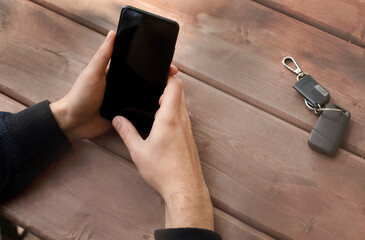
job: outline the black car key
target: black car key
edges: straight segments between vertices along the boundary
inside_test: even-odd
[[[330,95],[328,91],[324,88],[316,81],[309,75],[304,75],[304,77],[300,78],[298,82],[293,85],[294,90],[295,89],[314,106],[318,106],[318,105],[322,107],[329,102],[330,98]]]
[[[316,111],[322,111],[322,112],[308,139],[308,144],[311,148],[329,155],[333,155],[341,144],[344,135],[348,126],[351,115],[348,111],[342,108],[335,104],[329,103],[325,108],[321,108]]]
[[[297,83],[294,84],[293,87],[295,89],[305,98],[306,104],[311,105],[308,107],[313,108],[324,107],[328,103],[330,99],[330,95],[328,91],[316,81],[308,74],[303,72],[299,66],[292,57],[285,57],[282,61],[283,65],[288,69],[297,75]],[[287,61],[291,61],[295,64],[296,69],[291,68],[290,66],[286,64]]]

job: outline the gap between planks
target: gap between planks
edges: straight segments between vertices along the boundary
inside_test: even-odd
[[[355,41],[347,40],[345,37],[335,33],[336,32],[331,32],[331,30],[311,22],[312,21],[305,20],[305,18],[300,16],[293,13],[287,12],[283,9],[280,9],[280,7],[275,7],[274,5],[270,5],[270,4],[264,1],[260,0],[250,0],[265,7],[294,19],[310,26],[313,27],[340,39],[344,41],[365,49],[365,47],[360,44],[362,43]]]
[[[195,82],[198,83],[198,81]],[[232,100],[234,100],[233,97]],[[74,24],[77,25],[79,24]],[[219,92],[221,91],[216,91]],[[99,37],[101,37],[100,35]],[[227,96],[229,96],[228,94]],[[254,107],[253,109],[255,109]],[[202,85],[203,85],[203,84],[202,83]],[[268,114],[268,116],[269,116],[269,115]],[[284,123],[284,122],[283,121],[283,123]]]
[[[17,106],[18,104],[21,112],[21,108],[25,108],[29,106],[35,104],[31,101],[24,97],[20,96],[21,100],[16,98],[20,95],[13,96],[12,91],[11,94],[5,93],[0,88],[0,94],[5,96],[5,97],[9,98],[9,100],[14,102]],[[241,220],[232,215],[220,208],[216,206],[213,206],[215,210],[215,215],[217,214],[216,211],[217,210],[230,217],[236,221],[240,222],[243,224],[256,231],[264,234],[273,239],[275,239],[276,238],[269,233],[265,231],[260,230]],[[112,156],[114,156],[127,162],[131,166],[136,169],[135,165],[134,165],[133,161],[130,160],[124,157],[119,154],[112,151],[106,147],[91,139],[92,140],[87,140],[95,144],[106,152]],[[21,222],[15,221],[14,223],[20,226],[23,224]],[[22,100],[26,100],[23,103]],[[27,231],[31,233],[33,232],[31,231]]]
[[[52,7],[44,6],[41,4],[32,0],[30,0],[33,4],[37,5],[42,8],[46,9],[68,19],[93,31],[106,36],[109,30],[103,27],[99,27],[95,24],[90,23],[85,25],[82,20],[78,17],[74,15],[70,14],[62,14],[62,10],[61,10],[56,6],[52,5]],[[18,94],[10,89],[0,88],[0,92],[4,95],[26,107],[36,104],[35,102],[25,97]],[[218,210],[234,218],[255,230],[261,232],[274,239],[276,238],[273,235],[266,231],[260,230],[256,228],[250,224],[241,220],[230,214],[220,207],[214,206]],[[90,140],[94,143],[105,150],[120,157],[122,157],[116,153],[112,152],[111,150],[106,147],[101,145],[95,141]],[[189,74],[184,71],[179,69],[179,71],[189,76]],[[205,84],[210,85],[199,79],[197,79]],[[84,21],[88,21],[85,18]],[[229,95],[231,94],[224,92]],[[213,86],[213,88],[218,89]],[[190,76],[192,77],[194,78],[194,76]],[[232,96],[235,98],[237,97]]]
[[[205,76],[204,74],[192,72],[186,67],[181,64],[173,62],[179,69],[179,71],[193,78],[233,97],[254,107],[279,119],[308,133],[310,133],[305,128],[286,119],[281,117],[280,113],[273,111],[271,112],[267,109],[265,109],[265,105],[260,106],[259,102],[251,101],[248,99],[244,99],[234,95],[227,90],[223,88],[209,84],[209,76]],[[109,30],[100,25],[95,24],[91,21],[82,17],[73,14],[68,11],[65,11],[59,7],[51,3],[45,4],[40,3],[35,0],[29,0],[33,3],[39,6],[57,14],[64,17],[89,29],[105,36],[106,36]],[[271,8],[265,5],[257,0],[251,0],[260,5],[273,10],[279,13],[290,17],[294,19],[317,29],[330,35],[334,36],[347,42],[346,40],[323,30],[294,17],[290,16],[279,10]],[[342,149],[363,159],[365,159],[365,156],[362,155],[346,147],[340,147]]]

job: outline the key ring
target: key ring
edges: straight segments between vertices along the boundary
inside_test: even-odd
[[[307,108],[311,111],[316,115],[318,115],[321,113],[317,110],[322,109],[323,109],[319,104],[316,106],[318,107],[316,107],[305,98],[304,97],[304,102]]]
[[[319,107],[314,107],[312,103],[310,103],[305,97],[304,100],[306,107],[316,115],[320,115],[322,113],[320,112],[327,111],[334,111],[346,113],[347,111],[343,109],[339,108],[326,108],[326,106],[322,107],[318,104],[317,106]]]

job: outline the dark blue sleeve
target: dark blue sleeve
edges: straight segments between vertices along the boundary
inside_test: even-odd
[[[48,166],[57,158],[58,154],[70,147],[70,144],[57,123],[49,107],[49,101],[44,101],[15,114],[4,112],[0,112],[0,203],[5,201],[18,193],[22,190],[43,170]]]
[[[164,229],[156,230],[154,236],[155,234],[155,240],[221,240],[221,238],[218,233],[209,230],[196,228],[173,228],[171,229]]]

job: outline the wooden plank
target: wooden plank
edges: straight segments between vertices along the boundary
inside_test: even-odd
[[[317,1],[313,0],[301,1],[279,0],[253,0],[287,15],[311,25],[324,31],[365,48],[365,18],[364,14],[365,10],[365,3],[361,0],[347,0],[325,1]]]
[[[22,194],[13,200],[0,206],[0,213],[31,232],[36,234],[43,239],[64,239],[68,237],[74,237],[99,236],[103,239],[117,239],[121,236],[129,236],[129,239],[139,239],[142,233],[143,239],[153,238],[153,231],[158,228],[163,228],[163,200],[141,180],[133,165],[126,163],[124,159],[118,157],[87,142],[77,143],[73,153],[66,156],[41,176]],[[268,240],[272,238],[252,228],[231,216],[215,208],[215,229],[226,239],[237,239],[242,238],[255,240]],[[0,93],[0,101],[1,111],[16,112],[23,110],[25,106]],[[94,183],[95,179],[102,180],[98,182],[97,189]],[[84,194],[80,190],[92,191]],[[103,195],[107,195],[108,204]],[[103,191],[107,185],[108,192]],[[93,201],[89,200],[91,193]],[[110,177],[110,172],[115,173]]]
[[[364,60],[365,50],[277,12],[251,1],[231,0],[226,1],[220,0],[212,2],[207,0],[195,1],[180,1],[154,0],[132,1],[110,0],[106,1],[82,0],[77,2],[70,0],[59,1],[51,0],[33,0],[101,32],[106,33],[108,29],[115,29],[118,21],[120,9],[126,4],[133,5],[177,20],[181,26],[181,30],[176,49],[174,61],[182,71],[238,98],[309,132],[315,124],[318,118],[305,109],[302,97],[290,86],[295,83],[295,76],[283,67],[281,63],[282,58],[287,55],[293,56],[299,63],[305,71],[309,73],[331,92],[332,101],[352,112],[352,117],[349,130],[342,145],[346,149],[360,156],[365,156],[365,140],[364,136],[365,122],[363,115],[365,104],[365,82],[363,76],[365,75]]]
[[[24,109],[24,105],[23,105],[16,101],[6,96],[1,93],[0,94],[0,107],[1,107],[0,111],[10,112],[13,113],[17,112],[23,109]]]
[[[164,206],[162,198],[144,182],[133,165],[125,160],[87,141],[74,144],[74,149],[44,173],[23,193],[11,201],[0,206],[1,214],[43,239],[153,239],[153,233],[155,229],[164,228]],[[239,235],[248,239],[267,240],[273,239],[253,229],[219,210],[215,209],[215,223],[218,231],[224,239],[240,239]]]
[[[365,237],[363,207],[365,203],[365,192],[362,186],[365,182],[365,164],[363,160],[341,149],[335,158],[328,158],[309,149],[306,143],[307,133],[271,115],[261,111],[237,99],[183,74],[179,74],[185,84],[193,128],[203,164],[203,169],[216,206],[254,227],[281,239],[361,239]],[[24,24],[22,18],[31,23],[31,16],[36,16],[39,8],[27,2],[17,2],[16,6],[24,4],[30,5],[22,11],[23,15],[15,20],[20,25]],[[60,25],[64,28],[76,23],[64,19],[57,24],[52,24],[52,32],[44,31],[33,34],[49,34],[55,37]],[[105,146],[120,154],[118,139],[109,138],[104,141]],[[51,20],[43,19],[42,24],[54,23],[55,14],[42,10]],[[72,49],[72,42],[55,42],[52,50],[57,51],[57,44],[64,44],[63,48]],[[53,75],[62,77],[64,69],[49,73],[48,79]],[[68,27],[81,33],[83,27]],[[37,99],[44,96],[43,92],[38,92]],[[94,32],[94,37],[102,41],[99,35]],[[39,26],[35,29],[49,29],[45,26]],[[27,73],[32,76],[37,75],[36,71]],[[86,47],[96,49],[99,44]],[[51,87],[53,82],[43,81]],[[73,53],[70,49],[69,56],[73,57]],[[29,86],[32,91],[38,91],[33,87]],[[22,39],[21,31],[17,39]],[[93,40],[83,44],[93,44]],[[36,44],[43,45],[41,40]],[[15,77],[10,80],[16,81]],[[79,63],[80,66],[86,63]]]
[[[215,216],[215,230],[220,233],[223,239],[227,239],[238,240],[242,239],[247,240],[274,240],[272,238],[253,228],[252,228],[238,220],[218,209],[214,208]]]
[[[128,216],[122,215],[120,210],[114,217],[102,211],[101,216],[88,212],[95,211],[95,207],[87,201],[80,200],[79,190],[85,188],[94,189],[94,175],[87,175],[91,179],[88,186],[81,185],[85,182],[72,182],[81,188],[72,189],[75,191],[66,191],[71,185],[56,176],[47,177],[54,172],[67,175],[68,171],[57,170],[58,165],[65,163],[60,162],[54,169],[50,169],[25,193],[21,196],[1,207],[1,213],[13,221],[44,239],[64,239],[62,233],[72,237],[83,236],[92,236],[106,233],[107,230],[111,230],[109,239],[116,239],[122,236],[135,236],[127,239],[140,239],[139,232],[148,230],[148,234],[143,235],[144,239],[152,238],[152,231],[159,227],[163,227],[162,202],[161,198],[143,183],[140,187],[137,183],[143,182],[133,170],[129,167],[120,172],[116,180],[117,188],[109,188],[109,192],[117,192],[120,188],[119,180],[128,183],[134,183],[134,188],[125,188],[121,195],[113,199],[113,206],[123,206],[122,200],[135,190],[141,198],[127,199],[128,204],[133,203],[131,209],[140,209],[142,200],[149,201],[139,210],[132,212],[128,212]],[[16,58],[23,57],[19,60],[20,64],[17,69],[12,62],[15,58],[6,58],[1,59],[0,66],[3,70],[0,78],[7,83],[1,88],[19,98],[29,105],[43,98],[54,100],[60,98],[67,92],[74,81],[96,50],[91,50],[87,47],[99,45],[104,37],[87,29],[56,15],[39,11],[38,6],[18,1],[10,4],[0,0],[0,10],[11,11],[1,15],[4,23],[8,24],[13,17],[18,16],[24,21],[31,19],[31,23],[41,32],[52,33],[52,24],[60,31],[69,36],[69,38],[62,37],[42,36],[42,41],[36,40],[36,36],[24,34],[22,26],[18,29],[11,28],[2,38],[1,46],[6,46],[3,51],[9,51],[9,57],[16,48]],[[265,234],[254,229],[231,216],[217,209],[214,209],[216,230],[226,239],[236,239],[240,236],[254,240],[273,239]],[[0,102],[3,111],[16,112],[21,110],[25,107],[0,93]],[[88,167],[89,162],[81,152],[66,159],[63,162],[86,160],[86,165],[77,165],[81,168]],[[84,222],[79,222],[80,225],[74,226],[80,219],[85,221],[85,218],[97,219],[97,232],[92,229],[84,230],[89,226]],[[24,88],[12,88],[8,86],[16,79],[27,86]],[[104,169],[104,157],[101,162],[99,158],[96,166],[90,166],[94,169]],[[137,218],[134,225],[139,227],[139,231],[134,232],[135,228],[129,220],[137,215],[143,218]],[[114,166],[98,175],[110,176],[110,170],[121,169]],[[158,211],[156,219],[152,216],[137,214]],[[17,31],[22,31],[24,35],[17,35],[25,38],[19,41],[15,40]],[[105,209],[104,198],[99,199],[99,208]],[[91,147],[87,146],[87,153],[101,151]],[[133,179],[125,177],[129,171],[133,172]],[[61,40],[57,45],[57,51],[52,50],[56,41]],[[44,186],[43,192],[36,189],[38,185]],[[43,21],[47,21],[49,28],[44,29]],[[42,92],[41,96],[33,95],[32,89],[37,93]],[[83,41],[89,43],[82,47],[78,46]],[[120,226],[120,218],[124,218],[124,225]],[[117,220],[119,222],[108,222],[108,218]],[[52,218],[55,212],[59,214],[56,218]],[[33,199],[41,196],[42,201]],[[52,182],[52,178],[62,182]],[[34,61],[32,65],[27,65],[30,61]],[[65,24],[57,24],[58,20]],[[105,151],[101,154],[95,154],[105,156]],[[38,203],[37,207],[30,204]],[[3,25],[3,30],[9,26]],[[52,199],[47,199],[50,193]],[[55,191],[58,185],[62,186]],[[73,35],[68,35],[69,30]],[[105,176],[104,181],[109,181]],[[103,214],[108,217],[103,219]],[[62,208],[62,212],[56,211]],[[70,41],[71,45],[65,44]],[[70,227],[69,232],[66,227]],[[116,231],[118,235],[113,235]],[[124,231],[128,228],[128,232]]]
[[[90,46],[96,46],[101,42],[104,37],[78,25],[68,22],[64,25],[58,23],[65,22],[64,18],[55,14],[49,18],[49,13],[42,11],[34,11],[34,7],[29,9],[29,6],[35,4],[19,4],[19,7],[15,7],[16,1],[9,3],[6,1],[0,1],[0,36],[1,34],[0,45],[1,52],[0,57],[0,90],[17,99],[18,99],[28,106],[45,99],[49,99],[53,101],[65,95],[71,86],[94,53],[96,49],[90,49]],[[52,27],[57,25],[57,31]]]
[[[365,202],[360,195],[365,197],[363,186],[365,179],[363,175],[364,160],[341,149],[335,158],[326,157],[310,150],[306,143],[307,135],[306,133],[274,117],[256,109],[234,98],[196,81],[185,75],[179,74],[184,81],[193,129],[201,158],[206,179],[213,199],[214,205],[258,229],[280,239],[361,239],[365,236],[363,207]],[[110,133],[93,140],[97,143],[127,158],[130,157],[122,142],[115,133]]]

